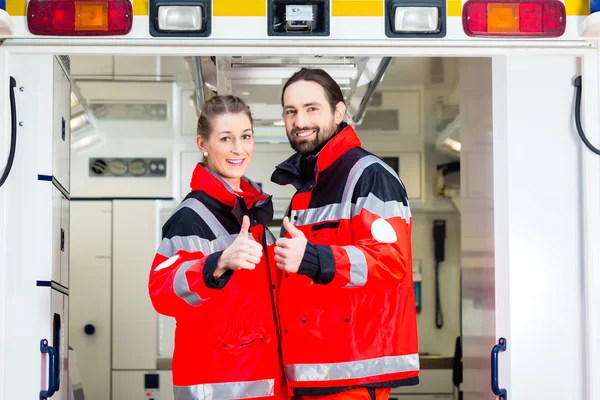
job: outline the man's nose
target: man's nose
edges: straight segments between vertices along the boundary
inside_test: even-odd
[[[300,128],[300,129],[308,127],[309,125],[308,117],[307,117],[306,113],[302,112],[298,112],[297,114],[296,121],[296,127]]]

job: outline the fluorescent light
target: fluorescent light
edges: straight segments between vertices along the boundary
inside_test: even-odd
[[[285,126],[285,125],[284,121],[277,121],[272,123],[274,124],[272,125],[279,126]]]
[[[71,132],[73,132],[82,128],[87,125],[91,125],[90,124],[88,117],[86,113],[81,113],[71,118],[70,122]]]
[[[439,22],[439,9],[436,7],[414,7],[396,7],[395,9],[394,28],[396,32],[435,32],[438,30]]]
[[[164,31],[202,31],[203,27],[202,23],[203,13],[202,7],[198,6],[160,6],[158,9],[158,29]]]
[[[460,153],[461,149],[461,143],[457,141],[450,138],[446,138],[443,143],[447,147],[458,153]]]
[[[73,108],[79,105],[79,100],[75,94],[76,93],[71,92],[71,108]]]

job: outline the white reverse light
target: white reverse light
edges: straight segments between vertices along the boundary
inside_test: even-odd
[[[422,33],[433,32],[437,32],[439,28],[439,9],[436,7],[414,7],[396,7],[395,9],[394,28],[395,32],[418,32]]]
[[[203,11],[201,6],[160,6],[158,9],[158,29],[162,31],[202,31],[203,27]]]

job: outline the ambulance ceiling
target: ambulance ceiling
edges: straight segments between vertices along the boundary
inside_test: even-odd
[[[457,71],[448,71],[453,64],[441,59],[419,58],[392,59],[387,65],[385,59],[353,56],[339,57],[186,57],[136,56],[71,56],[71,74],[75,81],[79,94],[85,101],[96,126],[108,137],[117,136],[172,137],[176,125],[173,116],[175,85],[190,89],[202,87],[202,92],[195,91],[201,100],[215,93],[233,93],[245,99],[251,107],[257,126],[267,128],[278,127],[281,123],[281,111],[280,98],[282,85],[288,77],[303,66],[325,69],[340,85],[346,98],[349,118],[364,115],[359,108],[370,85],[377,83],[376,92],[408,86],[418,86],[443,88],[448,75]],[[194,107],[194,97],[184,100],[180,107]],[[456,79],[452,79],[444,90],[448,93],[456,87]]]

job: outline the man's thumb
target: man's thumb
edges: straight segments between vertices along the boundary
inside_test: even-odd
[[[250,222],[248,216],[243,216],[243,220],[242,225],[239,236],[245,238],[247,238],[250,225]]]
[[[284,228],[291,236],[292,237],[302,236],[303,235],[302,231],[301,231],[294,226],[292,224],[287,216],[284,219],[283,224]]]

